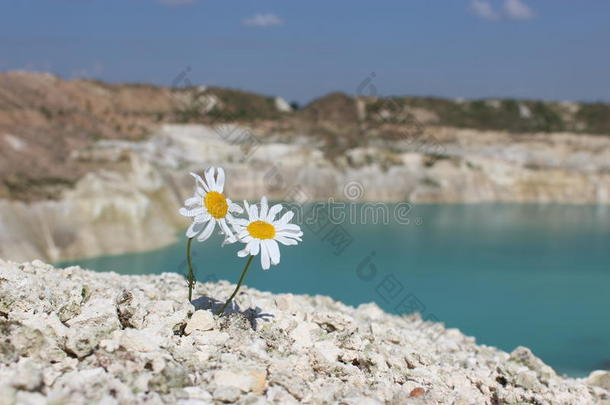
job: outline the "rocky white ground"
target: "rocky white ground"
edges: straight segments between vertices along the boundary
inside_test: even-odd
[[[582,381],[559,376],[523,346],[510,354],[475,343],[475,339],[437,324],[422,322],[417,315],[399,317],[387,314],[371,303],[352,308],[322,296],[273,295],[244,287],[232,312],[220,319],[212,313],[230,293],[233,286],[225,282],[197,285],[194,303],[187,303],[185,283],[180,275],[123,276],[113,273],[96,273],[78,268],[56,269],[41,262],[20,264],[0,261],[0,404],[209,404],[213,403],[266,404],[312,403],[317,404],[610,404],[610,373],[599,371]]]

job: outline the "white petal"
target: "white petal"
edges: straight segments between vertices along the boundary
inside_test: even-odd
[[[276,234],[281,235],[285,235],[291,237],[295,237],[302,236],[303,234],[303,232],[299,230],[300,231],[286,229],[282,229],[278,227],[276,227]]]
[[[292,245],[296,245],[298,244],[297,240],[284,236],[276,235],[274,239],[284,245],[288,246]]]
[[[237,240],[236,238],[231,239],[227,238],[225,238],[221,244],[221,247],[224,247],[225,245],[232,244],[238,241]]]
[[[208,186],[211,191],[216,191],[216,184],[214,178],[215,167],[209,167],[204,173],[205,178],[207,182]]]
[[[238,235],[237,240],[238,240],[242,243],[247,243],[254,239],[252,236],[249,235],[244,238],[240,238]]]
[[[248,255],[248,251],[247,253],[246,249],[244,249],[239,251],[238,250],[237,255],[240,257],[244,257]]]
[[[282,225],[277,225],[276,228],[277,229],[281,231],[287,231],[300,232],[301,230],[299,226],[295,224],[280,224]]]
[[[255,204],[254,204],[250,206],[250,218],[252,221],[256,221],[259,220],[258,211],[258,206]]]
[[[297,229],[299,230],[286,228],[285,225],[275,225],[276,229],[276,233],[279,234],[281,233],[290,235],[295,236],[302,236],[303,232],[299,229]]]
[[[239,214],[243,213],[243,209],[239,204],[230,202],[230,199],[229,202],[229,212],[234,212]]]
[[[234,224],[239,225],[240,225],[243,227],[244,227],[248,226],[250,222],[247,220],[243,218],[233,218],[229,220]]]
[[[212,220],[210,221],[209,221],[206,227],[197,239],[199,242],[203,242],[208,239],[211,235],[215,227],[216,221]]]
[[[206,192],[210,190],[209,189],[207,185],[199,175],[191,172],[192,173],[190,173],[203,188]]]
[[[223,245],[230,243],[235,243],[237,240],[235,236],[228,226],[225,220],[223,219],[222,218],[219,222],[222,232],[225,236],[225,240],[223,241]]]
[[[266,219],[267,222],[272,222],[274,221],[276,216],[282,209],[283,208],[281,204],[275,204],[277,205],[273,205],[269,210],[269,212]]]
[[[204,213],[200,215],[199,215],[194,218],[194,222],[206,222],[210,220],[212,218],[210,214],[208,213]]]
[[[193,209],[188,209],[183,207],[179,209],[179,213],[184,216],[189,217],[194,217],[200,215],[204,213],[204,211],[202,207],[198,207]]]
[[[234,233],[237,237],[237,238],[241,240],[241,238],[239,238],[239,236],[243,231],[244,229],[245,228],[237,224],[233,223],[231,223],[231,227],[233,228]]]
[[[275,265],[279,264],[280,260],[280,254],[279,247],[276,241],[272,239],[267,239],[265,243],[269,252],[270,259],[272,264]]]
[[[223,169],[218,167],[217,172],[218,170],[216,180],[217,191],[222,193],[223,191],[225,180],[225,173]]]
[[[224,219],[226,218],[222,218],[218,220],[221,230],[222,233],[227,234],[232,234],[232,232],[229,228],[226,220]]]
[[[251,214],[250,207],[249,203],[245,200],[244,199],[244,204],[245,210],[248,215],[250,221],[252,221],[253,220]]]
[[[268,201],[265,195],[261,198],[260,207],[261,205],[260,212],[260,219],[264,219],[263,220],[267,217],[268,209]]]
[[[252,238],[252,237],[248,235],[249,236],[247,236],[243,238],[239,238],[239,241],[243,243],[247,243],[246,244],[253,240],[255,238]]]
[[[193,222],[189,227],[186,232],[187,239],[188,238],[193,238],[203,230],[205,226],[205,223],[199,222]]]
[[[284,224],[286,224],[293,218],[294,214],[292,211],[288,211],[282,216],[278,222]]]
[[[250,253],[250,254],[254,256],[259,254],[260,244],[261,246],[260,240],[256,239],[251,239],[247,244],[247,249]]]
[[[279,240],[278,238],[280,237],[297,240],[298,241],[302,241],[300,237],[303,234],[298,234],[286,232],[279,232],[277,233],[276,234],[275,239]]]
[[[268,250],[266,246],[266,245],[261,243],[260,245],[261,257],[261,265],[263,270],[265,270],[269,269],[270,265],[270,259]]]
[[[201,204],[202,202],[201,198],[199,196],[195,196],[190,198],[189,197],[186,201],[185,199],[184,205],[187,207],[192,207],[192,206],[197,204]]]

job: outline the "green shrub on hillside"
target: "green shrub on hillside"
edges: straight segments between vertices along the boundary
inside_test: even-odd
[[[576,121],[584,125],[583,132],[596,133],[610,134],[610,104],[598,103],[592,103],[588,104],[582,104],[575,116]]]

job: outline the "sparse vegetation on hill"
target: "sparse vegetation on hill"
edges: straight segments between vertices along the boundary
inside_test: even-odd
[[[499,99],[460,101],[436,98],[405,98],[367,99],[367,119],[377,122],[389,122],[400,125],[410,116],[423,115],[427,125],[436,125],[484,130],[497,130],[518,133],[541,132],[571,132],[597,134],[610,134],[610,104],[598,103],[563,103],[508,99]]]
[[[215,118],[234,121],[266,119],[279,119],[282,114],[276,107],[274,97],[260,95],[242,91],[215,87],[210,87],[208,92],[216,96],[220,100],[221,104],[209,112]]]

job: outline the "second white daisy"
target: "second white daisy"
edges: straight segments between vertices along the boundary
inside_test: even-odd
[[[277,265],[280,261],[280,253],[278,242],[284,245],[297,245],[298,241],[301,241],[302,231],[298,225],[289,223],[294,216],[293,212],[287,212],[280,218],[276,221],[276,217],[282,209],[282,204],[277,204],[269,208],[267,198],[263,197],[260,203],[260,211],[256,204],[250,205],[244,200],[245,209],[248,215],[248,219],[239,218],[230,221],[233,226],[239,241],[246,244],[245,248],[237,253],[239,257],[244,257],[248,255],[257,256],[260,252],[261,258],[261,265],[264,270],[270,269],[270,265]]]

